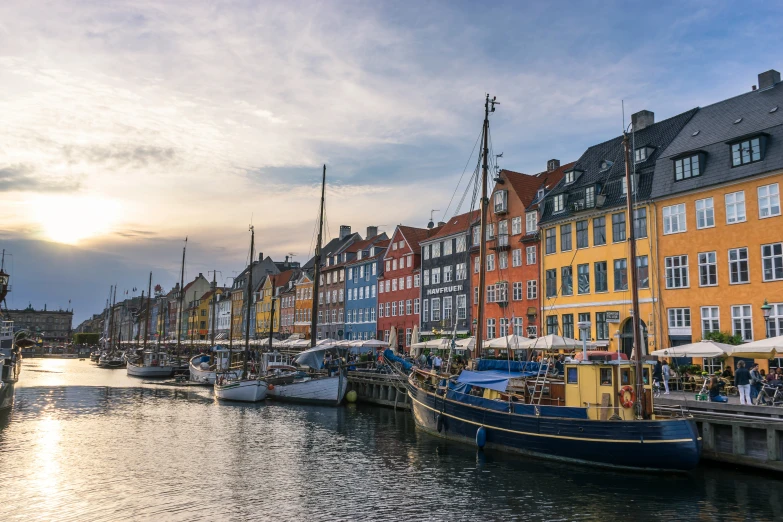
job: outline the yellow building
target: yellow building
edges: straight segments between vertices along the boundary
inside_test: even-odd
[[[759,89],[701,109],[697,112],[658,161],[653,191],[655,220],[658,228],[658,249],[657,262],[661,272],[661,314],[665,317],[663,334],[664,346],[672,346],[700,340],[713,331],[739,335],[744,342],[783,335],[783,218],[781,214],[780,191],[783,180],[783,111],[771,109],[783,106],[783,85],[778,72],[769,71],[759,76]],[[692,360],[709,371],[721,370],[725,363],[736,368],[736,359]],[[761,368],[780,367],[783,360],[759,361]],[[765,318],[765,303],[770,317]]]
[[[541,295],[544,334],[556,334],[581,340],[578,322],[590,321],[590,338],[599,348],[622,352],[630,356],[633,347],[630,244],[628,238],[632,224],[636,238],[638,281],[642,334],[648,350],[658,349],[657,333],[661,329],[656,307],[657,283],[653,252],[654,231],[650,217],[652,213],[649,198],[657,157],[695,112],[690,111],[657,123],[652,112],[643,111],[632,116],[634,130],[632,155],[635,171],[632,183],[632,194],[635,200],[633,218],[627,216],[625,170],[622,136],[589,148],[550,193],[545,195],[539,226],[541,237],[540,279],[543,284]]]
[[[269,334],[271,324],[272,326],[271,315],[272,299],[274,292],[274,284],[272,280],[273,276],[266,277],[258,292],[259,296],[256,305],[256,336],[266,338]],[[278,331],[279,319],[279,310],[275,309],[275,313],[273,331]]]

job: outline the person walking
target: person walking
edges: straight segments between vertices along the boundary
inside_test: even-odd
[[[663,377],[662,364],[660,360],[657,360],[653,369],[653,382],[655,383],[656,382],[661,383],[663,379]]]
[[[433,359],[433,366],[436,373],[440,373],[441,368],[442,364],[442,359],[437,353]]]
[[[752,405],[750,397],[750,372],[745,367],[745,361],[739,361],[735,374],[735,385],[739,391],[740,399],[740,403],[743,405]]]
[[[662,374],[665,391],[664,395],[668,395],[670,393],[669,388],[669,380],[671,376],[671,370],[668,361],[664,360],[662,367]]]
[[[761,391],[762,385],[762,379],[759,370],[759,366],[756,362],[752,367],[750,371],[750,395],[751,401],[755,402],[756,399]]]

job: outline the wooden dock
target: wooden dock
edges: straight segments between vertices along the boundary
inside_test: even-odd
[[[395,374],[384,374],[367,371],[348,371],[349,390],[357,391],[357,401],[378,405],[409,410],[411,406],[405,385],[405,378]]]
[[[679,412],[684,407],[693,415],[703,440],[703,449],[702,458],[715,461],[783,472],[783,408],[688,400],[687,402],[681,397],[674,396],[670,398],[659,397],[655,399],[655,409],[657,414],[666,415]]]

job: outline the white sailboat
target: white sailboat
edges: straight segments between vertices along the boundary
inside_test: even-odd
[[[174,371],[174,364],[168,353],[159,353],[158,349],[150,350],[146,350],[148,333],[148,329],[152,272],[150,272],[147,298],[144,322],[144,330],[143,347],[141,355],[133,357],[128,357],[127,364],[127,375],[138,377],[169,377],[173,375]],[[142,290],[142,302],[144,297]]]

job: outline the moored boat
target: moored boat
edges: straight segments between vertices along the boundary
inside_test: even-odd
[[[216,397],[221,400],[245,402],[257,402],[262,401],[267,397],[268,384],[264,380],[259,378],[235,379],[224,378],[223,374],[219,374],[217,379],[214,384],[214,392]]]
[[[152,350],[143,352],[139,357],[127,360],[127,374],[131,376],[142,377],[170,377],[174,372],[174,367],[168,353],[159,353]]]
[[[330,343],[324,343],[301,353],[297,356],[295,361],[302,369],[293,371],[287,370],[284,366],[275,368],[272,364],[265,364],[268,375],[270,398],[282,401],[312,404],[330,405],[335,406],[341,403],[347,391],[348,384],[344,369],[339,367],[339,359],[335,359],[336,365],[325,364],[325,355],[337,352],[337,346]]]
[[[213,362],[210,362],[210,355],[206,354],[200,354],[191,358],[189,362],[189,377],[191,381],[211,384],[215,383],[217,373],[223,373],[226,378],[231,379],[235,379],[239,378],[241,374],[241,369],[235,368],[230,370],[230,350],[217,349],[213,351]]]

